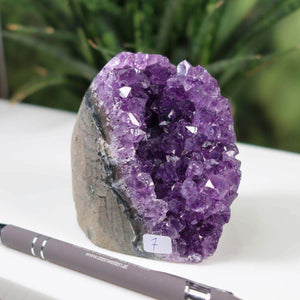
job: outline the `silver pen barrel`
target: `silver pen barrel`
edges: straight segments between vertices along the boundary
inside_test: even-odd
[[[193,281],[187,280],[186,283],[184,298],[186,300],[238,300],[240,299],[236,297],[230,292],[201,284]]]
[[[40,258],[65,267],[111,283],[146,295],[157,299],[166,300],[217,300],[238,299],[236,298],[220,298],[214,295],[214,291],[221,291],[216,289],[190,281],[186,279],[166,273],[155,271],[90,250],[52,238],[27,230],[11,225],[1,226],[1,241],[4,245],[17,250]],[[224,295],[230,293],[224,292]]]

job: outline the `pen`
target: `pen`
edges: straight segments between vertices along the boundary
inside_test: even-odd
[[[157,299],[166,300],[239,300],[232,293],[202,284],[194,282],[190,280],[166,273],[152,270],[127,262],[90,250],[27,230],[13,225],[0,224],[0,242],[6,246],[14,249],[82,273],[143,294]]]

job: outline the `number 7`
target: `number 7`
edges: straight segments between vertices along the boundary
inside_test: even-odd
[[[153,251],[155,251],[155,247],[159,245],[155,242],[157,242],[157,237],[153,238],[151,241],[153,242],[152,247],[153,245]]]

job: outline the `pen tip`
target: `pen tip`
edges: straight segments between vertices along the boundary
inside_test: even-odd
[[[0,245],[1,243],[1,233],[2,229],[6,226],[6,224],[0,223]]]
[[[240,298],[236,297],[230,292],[214,288],[212,288],[211,291],[211,299],[214,300],[241,300]]]
[[[7,224],[0,223],[0,233],[1,231],[6,225]]]

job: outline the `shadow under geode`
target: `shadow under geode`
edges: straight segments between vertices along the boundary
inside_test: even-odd
[[[203,262],[203,264],[216,264],[219,262],[248,260],[253,262],[258,261],[280,261],[282,262],[292,260],[300,257],[300,240],[299,236],[300,222],[300,199],[295,195],[267,195],[258,197],[240,196],[232,206],[232,217],[229,224],[225,225],[223,233],[216,253],[211,257]]]

